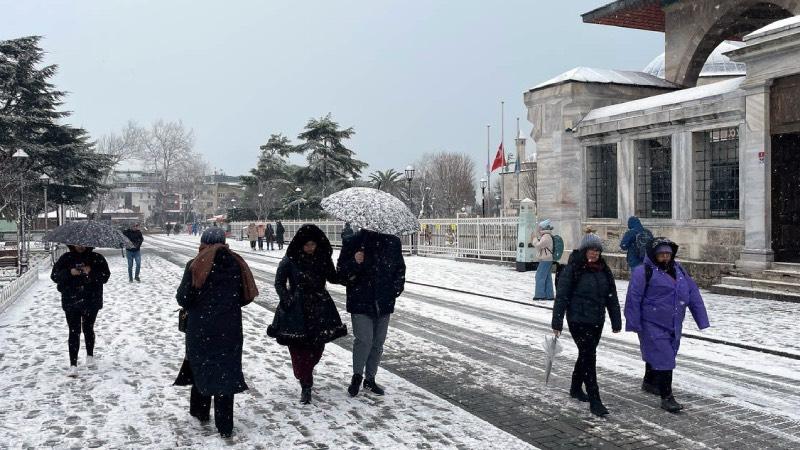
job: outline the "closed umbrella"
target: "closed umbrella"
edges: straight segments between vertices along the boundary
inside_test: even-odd
[[[558,337],[553,335],[549,335],[544,337],[543,346],[545,357],[545,383],[548,383],[554,359],[562,351],[562,347],[558,341]]]
[[[133,243],[118,230],[108,225],[92,220],[87,221],[78,221],[68,222],[50,231],[44,236],[43,241],[98,248],[130,248],[134,247]]]
[[[380,233],[394,235],[412,234],[418,232],[420,228],[419,221],[410,210],[402,201],[390,194],[373,188],[356,187],[343,190],[333,194],[322,200],[321,205],[325,211],[340,220],[344,221],[361,228]]]

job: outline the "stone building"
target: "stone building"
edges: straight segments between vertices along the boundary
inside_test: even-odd
[[[796,175],[800,163],[800,44],[800,0],[711,2],[700,0],[619,0],[583,15],[585,22],[664,32],[665,52],[640,73],[580,67],[531,88],[524,96],[537,148],[538,215],[556,221],[569,249],[574,246],[584,225],[593,224],[614,252],[630,215],[638,215],[655,234],[673,237],[682,247],[682,258],[706,262],[710,278],[719,278],[719,273],[734,270],[754,273],[776,268],[776,263],[800,263],[800,184]]]

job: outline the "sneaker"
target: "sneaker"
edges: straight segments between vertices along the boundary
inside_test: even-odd
[[[141,281],[139,277],[137,277],[139,276],[135,277],[135,281],[138,282],[140,282]]]
[[[348,392],[351,397],[355,397],[358,393],[363,379],[362,375],[353,375],[350,386],[348,388]]]
[[[134,281],[133,278],[129,278],[129,282],[133,282]]]
[[[233,433],[231,432],[220,432],[220,434],[221,438],[228,439],[232,437]]]
[[[86,366],[91,367],[95,367],[95,361],[93,356],[91,355],[87,355],[86,358]]]
[[[375,394],[380,396],[384,396],[385,392],[382,387],[381,387],[375,383],[374,379],[370,380],[364,380],[364,381],[363,385],[365,389],[369,390]]]
[[[78,373],[77,366],[70,366],[67,372],[67,376],[72,378],[76,378],[78,375]]]

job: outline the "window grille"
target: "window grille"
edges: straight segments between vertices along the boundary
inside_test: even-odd
[[[738,127],[731,127],[701,132],[695,141],[695,168],[696,180],[695,203],[695,218],[739,219],[739,138]]]
[[[643,218],[672,218],[672,192],[671,136],[663,136],[658,138],[638,140],[635,142],[636,158],[636,215]]]
[[[618,218],[617,197],[617,153],[616,144],[605,144],[587,147],[587,167],[588,171],[587,178],[587,216],[591,218]]]

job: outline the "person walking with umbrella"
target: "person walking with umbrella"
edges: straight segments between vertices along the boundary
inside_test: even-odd
[[[278,249],[281,250],[283,249],[285,232],[285,228],[280,220],[279,219],[276,223],[275,234],[276,232],[276,240],[278,245]]]
[[[294,375],[301,385],[301,403],[310,404],[314,368],[320,360],[325,348],[325,344],[347,334],[347,328],[342,322],[332,298],[326,289],[326,283],[338,283],[339,279],[332,260],[332,247],[324,232],[314,225],[309,224],[301,227],[290,243],[276,273],[275,286],[280,302],[272,324],[268,327],[267,334],[276,339],[279,344],[288,346],[291,357]]]
[[[69,329],[68,344],[70,367],[67,376],[76,377],[81,331],[83,332],[86,348],[86,365],[90,367],[94,365],[94,348],[95,340],[94,325],[99,311],[103,306],[103,285],[108,281],[110,274],[107,262],[103,255],[94,252],[92,247],[77,245],[68,245],[69,251],[60,257],[53,267],[51,273],[51,280],[55,282],[61,295],[61,302]]]
[[[672,373],[676,365],[676,358],[680,344],[683,322],[688,307],[699,329],[704,329],[710,326],[706,309],[698,287],[682,266],[675,259],[679,246],[665,237],[655,237],[650,244],[643,264],[634,269],[627,293],[625,306],[626,330],[636,332],[639,338],[642,357],[646,364],[642,387],[644,391],[660,396],[662,409],[674,414],[684,408],[674,398],[672,390]]]
[[[609,267],[602,257],[602,242],[596,234],[586,234],[583,239],[579,248],[579,254],[570,260],[560,277],[552,317],[552,328],[555,336],[560,336],[563,326],[563,320],[566,313],[570,333],[578,349],[578,356],[573,370],[570,391],[570,396],[580,401],[589,402],[591,413],[601,417],[607,415],[608,411],[601,401],[596,372],[596,350],[601,337],[607,310],[610,317],[613,333],[619,333],[622,327],[620,307],[613,275]],[[582,391],[586,386],[586,394]]]
[[[123,235],[129,239],[133,245],[133,246],[126,249],[127,267],[128,268],[129,282],[133,282],[134,278],[138,282],[140,281],[141,255],[140,249],[144,239],[140,227],[139,223],[135,223],[129,228],[124,231]],[[135,276],[133,271],[134,261],[135,263]]]
[[[203,422],[208,421],[212,397],[214,401],[214,416],[217,429],[222,437],[231,437],[233,428],[234,395],[248,389],[242,370],[243,329],[241,308],[251,302],[259,294],[254,278],[246,262],[225,244],[225,231],[215,227],[204,230],[198,255],[187,263],[184,274],[176,294],[177,303],[186,311],[186,356],[175,385],[192,385],[190,400],[190,414]]]

